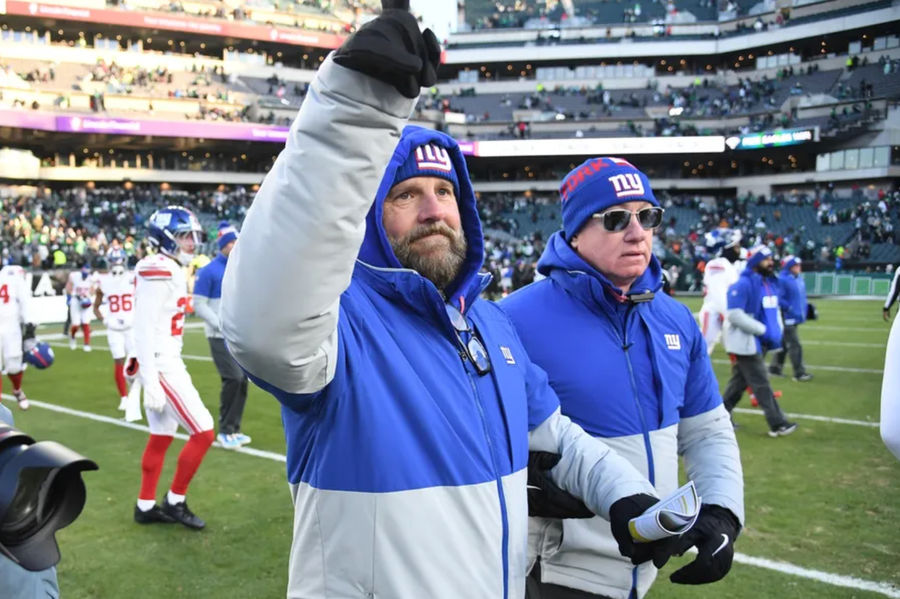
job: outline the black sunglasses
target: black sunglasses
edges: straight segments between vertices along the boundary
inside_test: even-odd
[[[464,361],[467,357],[471,361],[477,372],[481,376],[490,373],[492,368],[490,359],[485,347],[479,339],[466,318],[460,311],[450,304],[445,304],[446,312],[454,328],[458,342],[464,353],[459,353]],[[468,333],[468,341],[464,341],[461,333]]]
[[[657,207],[647,207],[635,212],[623,209],[612,209],[601,213],[593,214],[591,218],[601,220],[604,229],[609,232],[620,232],[626,229],[631,221],[631,216],[636,215],[640,226],[645,230],[651,230],[660,226],[664,212],[664,209]]]

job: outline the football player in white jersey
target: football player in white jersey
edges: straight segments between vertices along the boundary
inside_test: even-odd
[[[137,376],[143,388],[145,409],[150,435],[142,460],[142,482],[134,514],[134,520],[140,524],[178,522],[192,529],[202,529],[206,523],[189,510],[185,500],[187,488],[214,439],[214,425],[212,416],[202,401],[181,358],[185,309],[189,300],[184,266],[189,264],[202,235],[202,228],[193,213],[179,206],[170,206],[153,213],[148,222],[148,240],[159,252],[141,259],[136,266],[136,280],[133,330],[138,366]],[[156,488],[167,450],[180,424],[191,436],[179,455],[172,485],[161,505],[156,504]]]
[[[707,351],[711,355],[722,331],[727,310],[727,293],[729,286],[736,282],[743,268],[739,260],[741,256],[741,232],[735,229],[720,228],[706,234],[705,243],[710,252],[718,256],[708,261],[705,268],[703,279],[703,287],[704,297],[699,316],[701,330],[707,345]]]
[[[8,265],[0,269],[0,353],[2,353],[2,364],[13,386],[13,394],[21,410],[28,410],[29,402],[22,388],[23,368],[23,342],[22,325],[25,325],[25,339],[34,338],[34,329],[29,308],[31,291],[27,284],[25,271],[20,266]]]
[[[94,296],[97,283],[97,277],[91,270],[89,265],[85,262],[79,271],[70,272],[65,289],[68,296],[70,296],[69,304],[70,322],[69,340],[70,348],[74,350],[77,346],[76,339],[76,334],[80,326],[84,337],[84,351],[91,352],[90,340],[91,332],[90,323],[93,316],[93,309]]]
[[[114,361],[114,376],[120,399],[119,410],[125,411],[127,406],[128,387],[124,370],[126,357],[135,355],[132,329],[135,281],[135,276],[126,267],[126,253],[120,248],[113,248],[107,253],[108,273],[99,277],[93,308],[94,315],[106,324],[108,344]]]

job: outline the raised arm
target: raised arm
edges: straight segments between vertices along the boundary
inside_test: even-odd
[[[243,224],[241,238],[230,255],[224,279],[220,316],[223,333],[234,357],[253,376],[288,393],[310,393],[322,389],[334,377],[339,297],[349,285],[354,262],[364,235],[364,220],[401,132],[413,108],[421,84],[427,83],[425,64],[433,52],[410,15],[402,11],[389,11],[365,26],[322,64],[291,130],[285,146],[262,185]],[[418,61],[416,73],[400,76]]]

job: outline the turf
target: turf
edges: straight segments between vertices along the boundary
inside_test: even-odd
[[[783,391],[782,408],[795,416],[801,428],[789,437],[769,439],[764,418],[744,400],[735,416],[745,475],[747,525],[736,546],[739,554],[791,564],[801,568],[892,585],[900,597],[900,464],[882,447],[877,427],[815,420],[802,415],[877,423],[881,376],[888,325],[882,321],[879,302],[819,300],[820,321],[802,325],[800,333],[813,382],[799,383],[787,378],[773,379],[774,387]],[[54,439],[97,461],[101,470],[85,474],[89,497],[81,518],[58,534],[63,558],[59,565],[60,587],[65,598],[178,597],[232,597],[263,598],[284,596],[292,516],[283,462],[213,447],[191,486],[188,503],[208,524],[200,533],[177,526],[138,526],[131,517],[140,478],[140,459],[147,433],[35,407],[27,412],[15,411],[17,427],[40,440]],[[111,359],[100,336],[91,354],[56,345],[57,362],[50,370],[26,372],[25,390],[35,400],[118,419]],[[854,589],[738,562],[723,582],[694,588],[670,584],[666,576],[690,558],[686,556],[666,565],[650,598],[885,597],[879,593]],[[242,429],[253,437],[252,448],[283,454],[285,449],[278,406],[272,397],[251,386]],[[195,384],[215,416],[218,403],[219,379],[209,358],[186,360]],[[210,353],[201,329],[187,328],[185,355],[205,357]],[[721,346],[712,357],[721,389],[730,372]],[[170,450],[160,483],[160,494],[169,485],[180,440]],[[44,327],[39,333],[57,333],[59,326]],[[695,312],[699,307],[697,300],[686,300]]]

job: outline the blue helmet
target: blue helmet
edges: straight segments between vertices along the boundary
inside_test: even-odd
[[[192,237],[196,246],[203,241],[203,230],[196,216],[189,210],[180,206],[169,206],[153,213],[148,220],[148,226],[149,232],[148,239],[151,245],[157,248],[161,253],[165,254],[186,266],[193,257],[193,252],[185,252],[181,247],[178,239],[188,236]]]
[[[117,264],[124,264],[127,260],[127,256],[123,248],[115,247],[110,249],[107,253],[107,260],[109,267]]]
[[[739,229],[719,228],[705,234],[704,240],[706,248],[713,254],[719,254],[725,249],[739,246],[742,239],[742,235]]]
[[[54,363],[55,356],[53,351],[49,344],[45,342],[37,342],[31,346],[31,348],[25,351],[23,357],[28,364],[39,369],[46,369]]]

